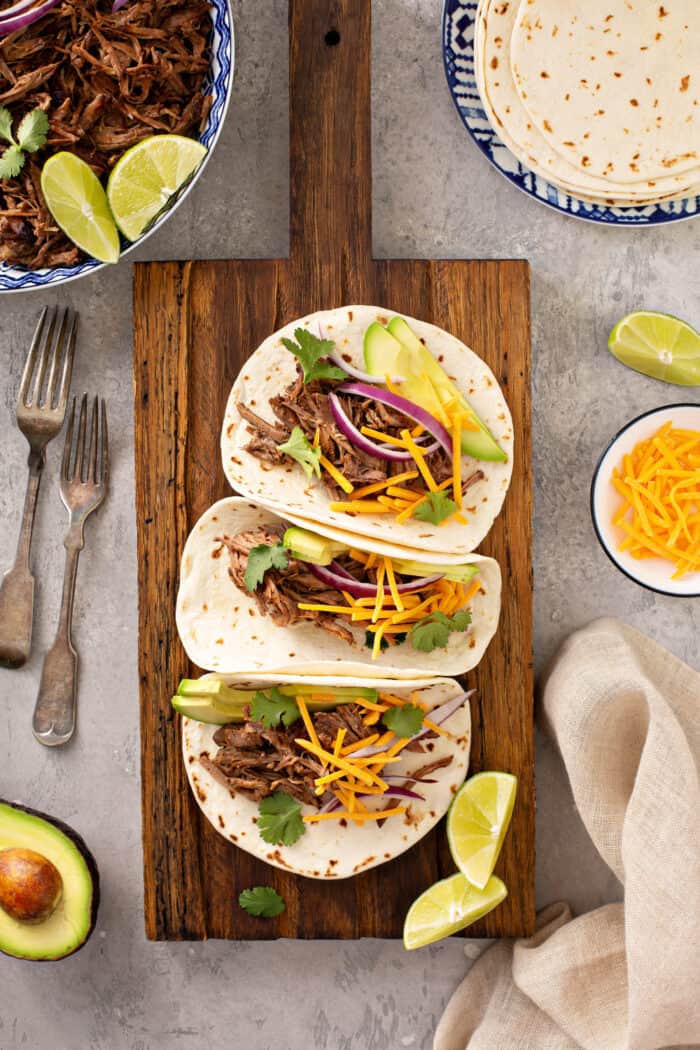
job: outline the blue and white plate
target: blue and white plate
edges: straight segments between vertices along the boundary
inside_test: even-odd
[[[639,207],[614,207],[587,202],[567,194],[524,166],[500,140],[489,122],[481,103],[474,72],[474,26],[478,4],[476,0],[445,0],[443,15],[443,61],[449,89],[464,125],[480,150],[502,175],[524,192],[557,211],[577,218],[602,224],[620,226],[651,226],[688,219],[700,214],[700,197],[695,196],[671,202]]]
[[[212,103],[205,127],[198,139],[208,150],[194,176],[181,190],[170,206],[136,242],[123,242],[122,257],[142,243],[166,222],[169,217],[185,198],[203,171],[220,134],[230,100],[234,70],[234,37],[232,17],[229,0],[210,0],[213,24],[211,42],[212,61],[209,75],[204,85],[204,94],[212,94]],[[30,271],[24,268],[0,262],[0,292],[21,291],[63,284],[98,270],[106,265],[94,259],[89,259],[73,266],[60,267]]]
[[[678,579],[673,579],[674,568],[670,562],[662,558],[636,559],[627,551],[620,551],[619,546],[626,534],[620,527],[612,524],[613,517],[621,505],[621,499],[611,483],[613,468],[622,465],[624,455],[629,455],[640,441],[648,440],[669,420],[675,427],[700,432],[700,403],[679,403],[652,410],[632,420],[622,428],[605,449],[595,470],[591,487],[591,511],[595,533],[604,551],[620,571],[633,581],[650,590],[667,595],[685,597],[700,597],[700,572],[690,572]]]

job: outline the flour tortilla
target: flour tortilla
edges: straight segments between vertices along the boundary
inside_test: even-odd
[[[615,179],[617,183],[630,184],[693,172],[695,183],[700,165],[700,75],[697,71],[697,56],[700,51],[700,7],[695,0],[669,0],[664,5],[646,0],[541,0],[522,0],[511,39],[511,68],[520,99],[536,126],[555,152],[592,176]]]
[[[224,470],[232,488],[286,517],[318,521],[339,530],[365,536],[383,535],[390,543],[431,552],[467,553],[477,548],[502,506],[511,477],[514,439],[512,420],[503,394],[490,368],[457,338],[431,324],[407,317],[408,322],[468,399],[508,456],[507,463],[487,463],[467,458],[463,460],[463,477],[480,468],[486,477],[472,486],[465,497],[467,525],[452,521],[439,526],[413,519],[399,525],[388,515],[351,515],[330,510],[331,496],[320,480],[309,480],[296,462],[275,466],[264,463],[244,450],[250,438],[245,420],[238,414],[237,402],[244,402],[265,419],[274,419],[269,399],[284,390],[296,375],[296,359],[282,345],[282,337],[293,338],[294,329],[302,326],[318,334],[320,329],[335,342],[342,355],[348,354],[355,366],[363,369],[363,336],[371,321],[387,322],[395,312],[371,306],[350,306],[314,314],[292,322],[272,335],[252,355],[237,378],[228,401],[222,432],[222,454]]]
[[[432,750],[419,753],[408,753],[392,767],[392,773],[408,773],[448,754],[453,756],[451,764],[430,774],[435,783],[415,785],[426,801],[393,799],[396,805],[408,805],[408,813],[388,819],[381,827],[375,822],[342,826],[338,821],[330,820],[308,825],[304,834],[292,847],[274,846],[264,842],[257,830],[258,804],[239,794],[234,796],[199,763],[202,754],[213,758],[217,750],[213,737],[217,727],[182,718],[182,730],[184,763],[194,796],[204,814],[218,833],[241,848],[272,865],[302,876],[319,879],[345,879],[399,856],[426,835],[447,811],[454,794],[466,777],[469,761],[471,725],[468,701],[443,724],[448,734],[431,740]],[[407,699],[414,690],[419,693],[419,700],[431,710],[463,691],[459,683],[447,678],[435,678],[414,682],[355,679],[357,686],[381,688]],[[347,686],[347,679],[288,676],[285,681]],[[236,676],[223,676],[228,684],[244,687],[246,683]],[[303,806],[302,813],[313,813],[313,806]],[[271,678],[266,684],[280,684],[280,678]],[[367,808],[381,808],[370,799]]]
[[[510,65],[510,46],[518,11],[517,3],[504,3],[499,0],[481,0],[475,24],[475,69],[477,84],[484,108],[491,124],[505,146],[528,168],[559,187],[565,192],[584,200],[622,206],[640,206],[694,195],[700,191],[700,171],[666,176],[659,179],[625,184],[610,178],[596,176],[556,152],[538,128],[520,99]]]
[[[479,564],[481,589],[471,602],[472,626],[465,632],[452,632],[448,646],[428,653],[418,651],[408,642],[385,649],[374,662],[366,645],[364,629],[352,628],[356,640],[353,646],[309,621],[284,628],[276,626],[269,616],[261,616],[253,597],[239,589],[228,575],[228,552],[221,548],[220,538],[268,524],[279,524],[279,518],[270,511],[241,498],[232,497],[215,503],[195,525],[184,547],[175,619],[179,635],[189,658],[201,669],[232,674],[267,674],[274,673],[312,675],[331,674],[339,677],[418,678],[438,674],[456,675],[466,672],[479,662],[497,627],[500,608],[501,574],[496,561],[473,554],[461,560]],[[353,545],[364,549],[364,543],[355,537]]]

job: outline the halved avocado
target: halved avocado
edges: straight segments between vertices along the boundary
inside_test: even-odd
[[[28,960],[58,960],[76,952],[85,944],[94,930],[99,902],[99,874],[93,857],[82,838],[66,824],[41,812],[0,799],[0,857],[6,861],[0,867],[0,953]],[[41,860],[47,861],[44,873],[49,880],[53,877],[52,866],[60,877],[60,893],[55,894],[48,908],[38,891],[42,886]],[[16,919],[12,914],[21,899],[24,919]],[[32,894],[36,894],[36,917],[32,917]]]

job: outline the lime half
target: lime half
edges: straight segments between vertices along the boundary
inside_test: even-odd
[[[113,168],[108,180],[107,195],[117,225],[127,239],[135,241],[186,181],[191,177],[207,152],[206,147],[195,140],[177,135],[164,134],[149,137],[126,151]]]
[[[493,876],[483,890],[476,889],[460,872],[434,884],[415,900],[406,917],[403,933],[404,947],[409,950],[425,946],[458,932],[496,907],[507,895],[507,889],[500,879]]]
[[[648,311],[637,311],[626,316],[615,326],[610,335],[608,345],[612,354],[625,365],[647,376],[681,386],[700,386],[700,333],[691,326],[672,315]]]
[[[63,151],[49,158],[44,165],[41,176],[41,188],[46,204],[54,219],[71,241],[87,254],[103,262],[116,263],[121,253],[118,232],[111,214],[105,192],[99,180],[89,165],[76,155]]]
[[[517,790],[517,778],[511,774],[500,772],[484,772],[471,777],[456,794],[452,802],[447,819],[447,835],[452,856],[459,869],[473,885],[481,890],[486,886],[491,876],[500,852],[511,817]]]

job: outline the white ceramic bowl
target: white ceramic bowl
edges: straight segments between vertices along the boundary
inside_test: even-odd
[[[182,188],[170,205],[150,227],[133,243],[122,241],[122,258],[142,243],[165,223],[190,191],[201,175],[219,137],[230,101],[234,72],[234,34],[230,0],[211,0],[212,36],[210,46],[212,59],[209,75],[204,82],[204,93],[212,95],[212,103],[205,126],[198,139],[209,150],[192,178]],[[32,270],[0,262],[0,292],[15,292],[50,287],[66,283],[103,268],[105,264],[89,257],[76,265]]]
[[[660,558],[637,560],[626,551],[617,550],[625,535],[624,530],[612,525],[612,519],[620,504],[620,497],[610,482],[614,466],[620,466],[624,455],[630,453],[639,441],[649,438],[665,423],[672,419],[674,427],[700,431],[700,404],[681,403],[654,409],[632,420],[615,436],[602,455],[594,474],[591,489],[591,511],[596,534],[605,552],[616,566],[633,581],[651,590],[667,595],[687,597],[700,597],[700,572],[690,572],[677,580],[672,579],[674,568],[668,561]]]

